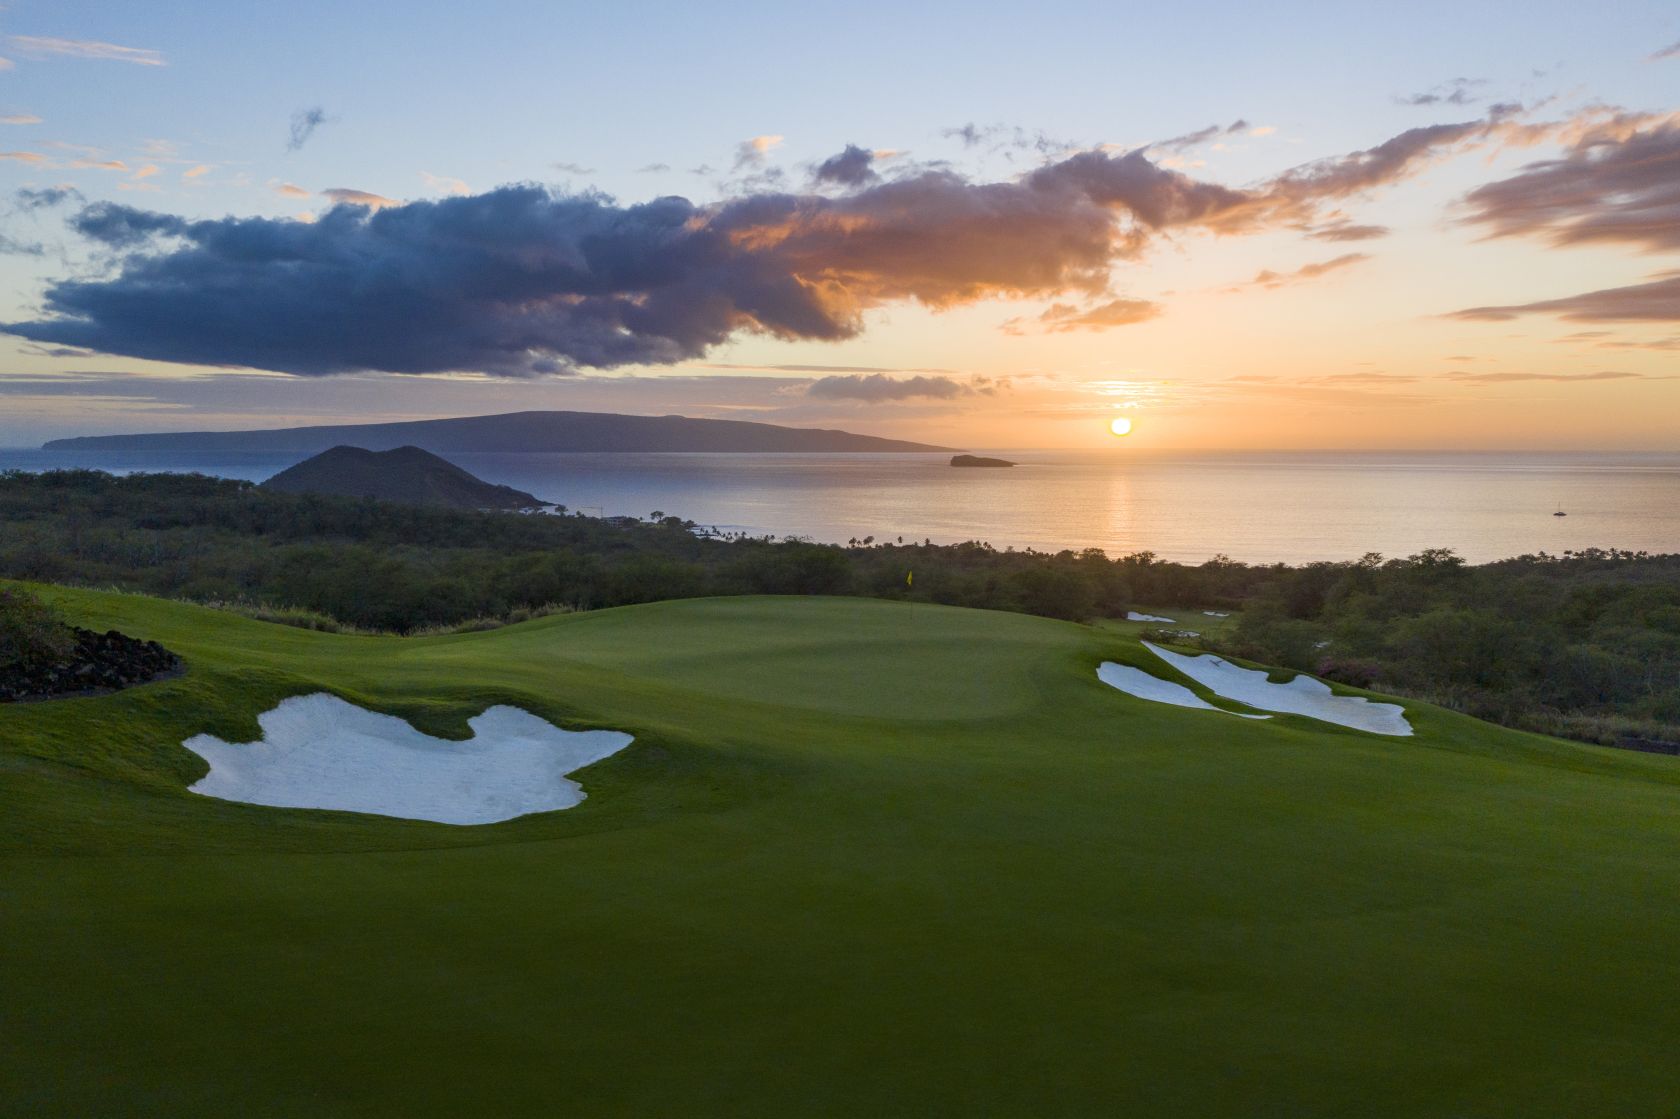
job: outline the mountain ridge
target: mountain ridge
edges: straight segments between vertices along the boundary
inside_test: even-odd
[[[281,471],[260,484],[264,488],[284,493],[365,497],[414,505],[468,509],[530,509],[552,504],[523,491],[485,481],[440,457],[418,447],[406,446],[381,452],[340,444]]]
[[[569,411],[528,411],[490,415],[372,424],[316,425],[296,428],[87,436],[50,440],[43,450],[318,452],[345,444],[379,452],[409,445],[435,454],[452,452],[761,453],[835,452],[868,453],[950,452],[953,448],[858,434],[835,429],[798,428],[747,421]]]

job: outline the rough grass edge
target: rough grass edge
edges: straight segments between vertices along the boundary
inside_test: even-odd
[[[553,615],[575,613],[577,608],[568,604],[551,602],[529,607],[517,607],[501,615],[479,615],[452,623],[443,623],[400,630],[365,627],[346,622],[327,613],[302,607],[284,606],[255,600],[181,597],[132,590],[118,586],[55,582],[51,585],[134,597],[158,599],[224,611],[254,620],[319,632],[357,636],[390,636],[425,637],[488,631]]]

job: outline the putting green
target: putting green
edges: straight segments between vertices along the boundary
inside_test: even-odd
[[[1286,715],[1259,722],[1132,699],[1096,679],[1104,659],[1169,674],[1130,634],[1014,615],[844,599],[772,598],[684,601],[546,619],[487,633],[410,640],[315,634],[146,598],[40,588],[79,623],[159,640],[187,658],[188,675],[116,694],[0,708],[0,1114],[409,1115],[1653,1115],[1671,1112],[1680,1081],[1669,1043],[1679,1030],[1680,763],[1511,732],[1410,702],[1415,738],[1385,738]],[[564,726],[620,728],[636,743],[576,775],[590,796],[574,809],[472,828],[212,801],[184,791],[205,769],[179,742],[199,732],[242,742],[280,698],[323,690],[456,739],[486,706],[506,702]]]

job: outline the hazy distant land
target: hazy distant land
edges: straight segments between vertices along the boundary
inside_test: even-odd
[[[949,452],[952,448],[825,429],[806,429],[744,421],[563,411],[529,411],[508,414],[375,424],[330,425],[251,431],[159,433],[78,437],[48,441],[42,449],[58,451],[291,452],[314,454],[342,444],[380,451],[411,445],[432,452],[643,452],[786,453]]]

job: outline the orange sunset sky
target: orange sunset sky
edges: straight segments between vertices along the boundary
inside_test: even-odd
[[[292,32],[242,38],[152,12],[22,4],[5,14],[3,287],[0,446],[73,434],[370,421],[550,408],[724,417],[853,430],[969,447],[1164,450],[1276,448],[1674,449],[1680,417],[1680,24],[1657,5],[1611,22],[1567,4],[1516,34],[1512,6],[1488,5],[1456,21],[1451,39],[1395,12],[1314,32],[1303,7],[1226,18],[1253,51],[1194,48],[1168,35],[1167,16],[1079,9],[1091,30],[1161,44],[1116,73],[1096,47],[1033,29],[978,37],[1021,53],[953,61],[935,87],[913,70],[918,39],[875,45],[871,72],[812,90],[781,32],[694,27],[695,49],[649,88],[631,31],[603,28],[598,56],[540,75],[515,64],[545,32],[542,6],[508,4],[524,32],[468,49],[423,13],[398,51],[355,24],[283,81],[265,70]],[[774,98],[705,81],[708,48],[754,57]],[[868,37],[842,27],[808,46],[831,64]],[[465,107],[430,79],[442,73],[471,94]],[[1124,441],[1108,433],[1115,415],[1133,421]],[[1056,41],[1059,64],[1032,53]]]

